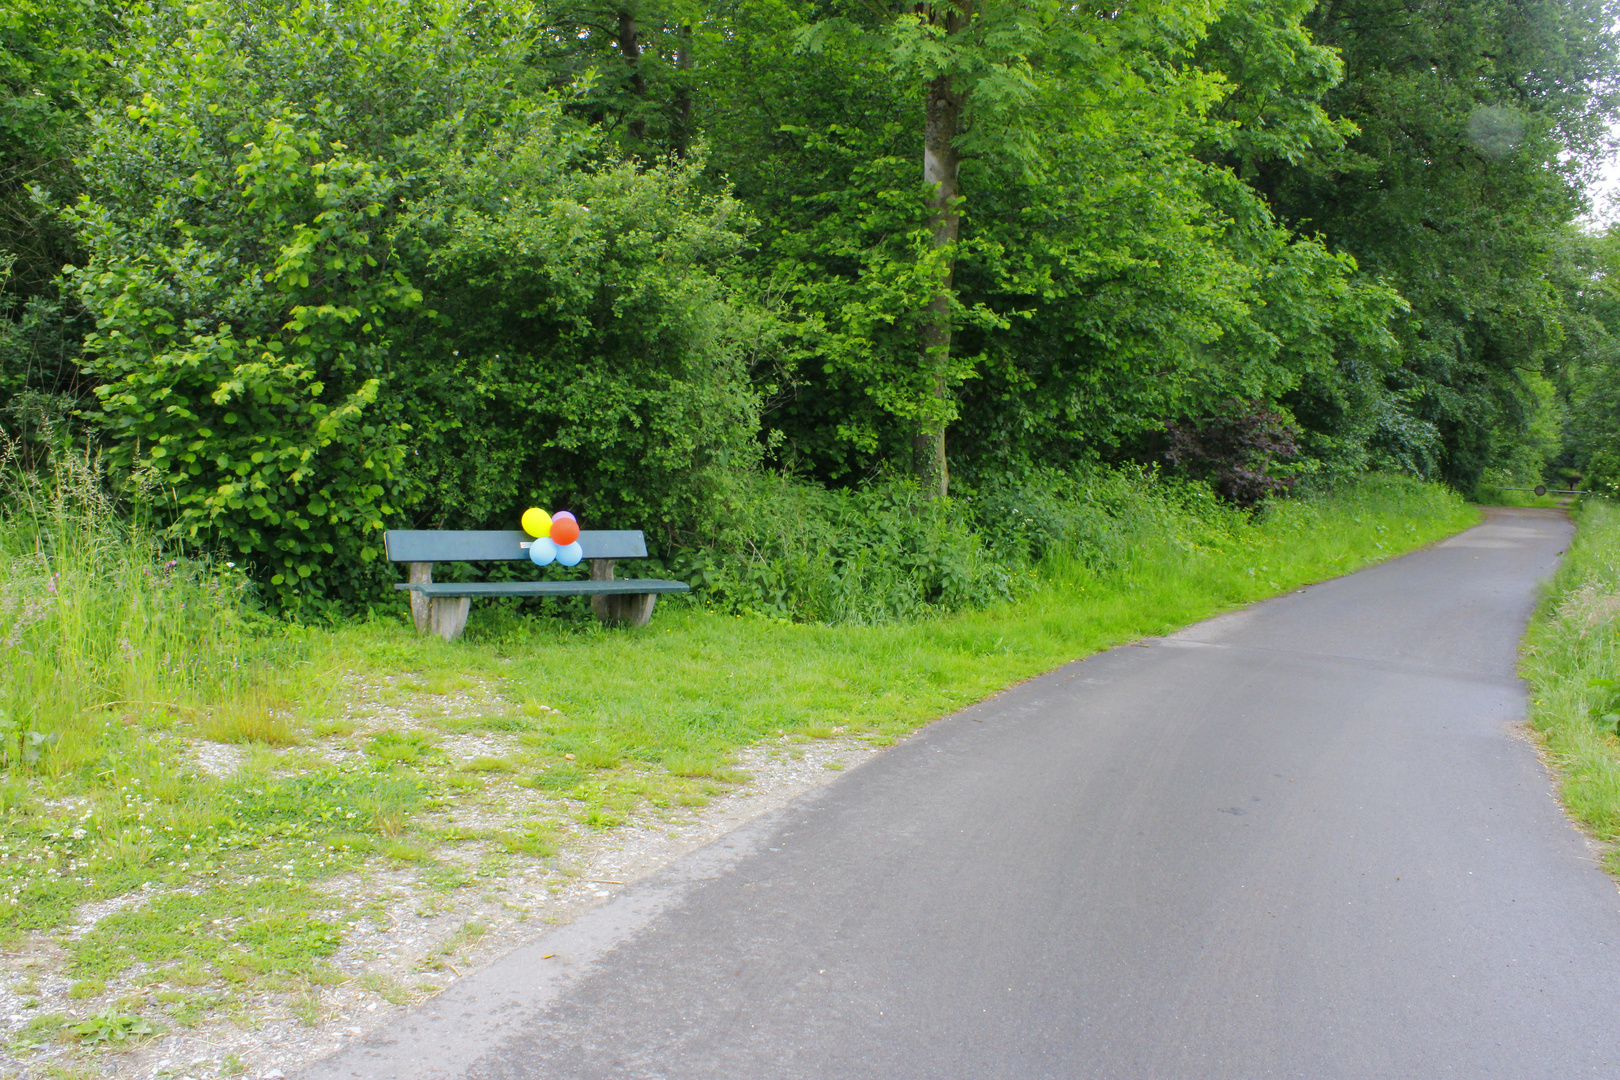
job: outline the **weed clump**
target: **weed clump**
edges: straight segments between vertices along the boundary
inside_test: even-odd
[[[70,450],[55,454],[49,473],[18,467],[19,446],[0,433],[0,760],[9,768],[58,776],[105,767],[104,755],[125,742],[115,731],[128,725],[155,730],[191,725],[214,738],[284,744],[291,732],[275,710],[286,707],[267,675],[294,657],[296,634],[257,611],[251,583],[240,567],[170,544],[128,516],[113,497],[95,460]]]
[[[68,1027],[86,1046],[104,1045],[114,1046],[131,1045],[161,1033],[154,1025],[139,1016],[115,1010],[107,1010]]]

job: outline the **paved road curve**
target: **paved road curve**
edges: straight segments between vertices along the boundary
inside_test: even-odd
[[[1511,511],[1430,550],[1200,625],[1145,648],[1126,647],[1073,664],[941,722],[774,817],[749,826],[458,986],[393,1031],[315,1068],[310,1077],[511,1078],[1176,1078],[1620,1077],[1620,896],[1560,812],[1533,748],[1516,733],[1526,700],[1514,673],[1516,641],[1571,529],[1555,514]]]

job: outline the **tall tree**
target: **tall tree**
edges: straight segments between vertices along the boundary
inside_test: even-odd
[[[978,355],[961,355],[954,338],[962,326],[1003,327],[1007,320],[983,303],[964,305],[956,277],[965,249],[962,221],[990,191],[973,189],[964,178],[1035,180],[1063,167],[1050,152],[1066,132],[1096,122],[1099,105],[1128,96],[1151,80],[1184,108],[1194,108],[1213,91],[1197,72],[1174,72],[1173,59],[1185,56],[1216,12],[1211,4],[1146,3],[1117,12],[1091,12],[1047,0],[943,0],[891,16],[874,7],[808,21],[796,36],[806,50],[848,71],[852,63],[873,65],[858,81],[863,95],[887,98],[897,105],[862,119],[825,113],[820,129],[800,129],[806,152],[875,137],[879,169],[887,173],[892,152],[880,147],[906,135],[883,122],[896,115],[915,117],[914,137],[922,181],[914,220],[899,243],[885,225],[891,255],[875,261],[868,249],[863,275],[880,281],[887,310],[866,314],[910,337],[911,360],[887,355],[870,391],[886,411],[909,426],[909,464],[925,490],[942,495],[949,491],[946,432],[958,413],[956,390],[976,373]],[[889,176],[889,213],[904,214],[898,177]],[[861,343],[832,350],[858,356],[864,365],[878,358]],[[911,298],[909,311],[891,307],[903,295]],[[998,258],[982,247],[972,257]],[[848,306],[834,317],[850,323]]]
[[[1591,236],[1572,228],[1566,232],[1555,275],[1570,314],[1565,321],[1566,335],[1558,350],[1555,373],[1565,413],[1562,445],[1555,461],[1554,480],[1578,483],[1613,498],[1620,495],[1620,230],[1612,226],[1601,235]]]
[[[1104,15],[1027,3],[924,7],[897,17],[859,8],[831,21],[822,9],[740,2],[724,12],[726,51],[706,58],[706,111],[714,167],[761,216],[757,275],[799,312],[804,354],[769,412],[786,460],[834,479],[902,461],[936,493],[946,490],[945,436],[953,430],[951,460],[965,463],[1083,457],[1228,396],[1275,396],[1331,358],[1326,336],[1380,337],[1395,298],[1375,283],[1347,287],[1355,262],[1289,236],[1228,166],[1207,161],[1205,147],[1245,144],[1251,158],[1333,150],[1343,134],[1313,100],[1337,74],[1335,59],[1300,30],[1301,4],[1254,2],[1241,26],[1255,40],[1243,53],[1266,76],[1238,86],[1225,67],[1195,54],[1215,9],[1143,7]],[[1242,109],[1221,110],[1240,93]]]
[[[957,294],[955,280],[963,207],[981,192],[964,192],[960,178],[964,155],[988,159],[1005,175],[1039,177],[1053,169],[1049,149],[1074,127],[1076,96],[1104,79],[1126,88],[1140,81],[1143,61],[1174,62],[1187,56],[1219,11],[1218,0],[1201,3],[1143,3],[1120,11],[1092,12],[1048,0],[945,0],[921,4],[889,25],[891,72],[901,86],[913,86],[923,99],[921,141],[932,290],[921,318],[920,365],[928,398],[920,404],[912,454],[913,470],[926,491],[948,493],[946,430],[956,411],[950,396],[953,382],[971,375],[974,364],[951,363]],[[1187,81],[1197,98],[1201,81],[1195,72]],[[1149,32],[1157,41],[1144,49]]]
[[[685,157],[696,139],[692,115],[694,55],[706,47],[723,48],[724,44],[694,35],[694,24],[701,30],[707,11],[692,0],[568,0],[548,5],[544,12],[545,32],[537,39],[531,67],[551,86],[570,95],[574,115],[588,119],[613,138],[621,150],[651,163],[670,155]]]
[[[1383,0],[1329,0],[1311,13],[1306,22],[1319,40],[1341,50],[1346,76],[1323,103],[1358,129],[1342,154],[1321,160],[1275,160],[1252,171],[1251,179],[1284,217],[1355,257],[1365,273],[1393,284],[1412,306],[1412,316],[1398,327],[1402,362],[1384,381],[1416,421],[1432,425],[1441,437],[1440,472],[1467,490],[1489,469],[1507,462],[1537,416],[1541,367],[1557,351],[1566,314],[1551,276],[1564,228],[1582,209],[1581,179],[1608,143],[1608,126],[1620,116],[1620,63],[1615,38],[1616,6],[1597,0],[1436,0],[1414,5]]]
[[[966,74],[941,63],[925,71],[922,146],[922,178],[926,186],[930,248],[937,261],[934,293],[922,322],[921,367],[933,373],[930,391],[934,399],[942,402],[948,390],[944,371],[948,364],[953,329],[952,294],[956,247],[960,231],[960,151],[957,143],[963,133],[963,115],[974,86]],[[947,417],[941,408],[924,419],[913,439],[913,469],[925,491],[944,495],[949,491],[945,439]],[[963,37],[972,26],[974,15],[984,12],[971,1],[961,4],[949,1],[941,4],[924,4],[916,14],[921,28],[926,28],[951,51],[960,50]],[[1029,63],[1026,55],[1009,57],[1017,67]]]

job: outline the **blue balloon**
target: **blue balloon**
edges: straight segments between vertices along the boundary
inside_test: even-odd
[[[532,562],[539,566],[544,566],[559,558],[559,546],[547,536],[532,541],[529,548],[529,556]],[[571,562],[563,565],[573,565]]]
[[[570,567],[578,564],[583,559],[583,549],[577,540],[569,544],[556,548],[556,561],[561,565]]]

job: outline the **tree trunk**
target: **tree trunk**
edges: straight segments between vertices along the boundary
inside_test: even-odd
[[[638,67],[641,51],[638,40],[638,26],[634,15],[629,9],[620,9],[618,16],[618,45],[630,71],[630,88],[635,101],[627,129],[632,141],[639,146],[645,138],[645,120],[638,114],[645,95],[645,80]]]
[[[959,234],[960,216],[956,205],[960,160],[955,140],[959,132],[964,94],[955,91],[951,77],[942,75],[929,82],[925,107],[924,180],[932,189],[928,204],[932,246],[935,251],[955,244]],[[924,370],[933,380],[931,392],[942,407],[947,390],[944,373],[951,350],[954,253],[944,264],[938,276],[935,293],[924,318],[921,359]],[[913,442],[913,469],[925,493],[932,497],[948,495],[948,473],[945,450],[946,421],[941,417],[923,420]]]
[[[687,156],[691,140],[691,96],[685,73],[691,66],[691,43],[692,33],[690,25],[682,25],[679,30],[678,43],[675,55],[675,67],[678,73],[673,103],[673,143],[676,155],[683,159]]]

